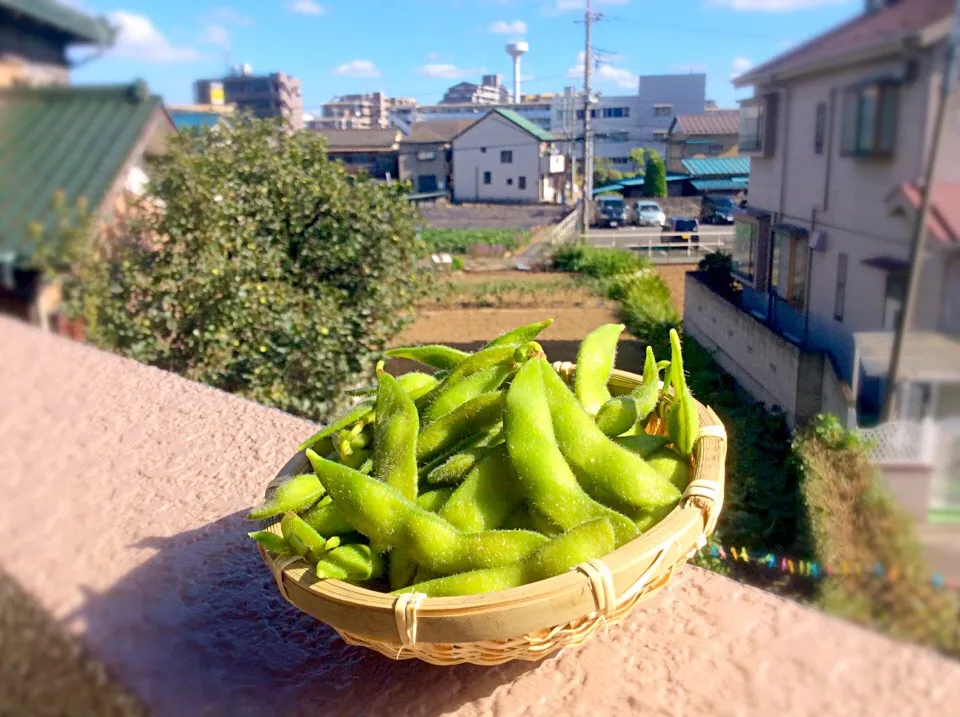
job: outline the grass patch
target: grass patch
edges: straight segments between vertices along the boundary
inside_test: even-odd
[[[554,280],[533,282],[522,279],[496,279],[480,282],[449,282],[438,285],[430,297],[421,303],[421,307],[450,309],[461,308],[542,308],[584,305],[592,299],[592,294],[581,279],[563,278]]]
[[[424,228],[421,233],[421,238],[432,251],[444,251],[456,254],[466,254],[482,247],[490,247],[495,254],[507,251],[513,251],[527,244],[531,237],[531,232],[524,230],[492,229],[452,229]]]

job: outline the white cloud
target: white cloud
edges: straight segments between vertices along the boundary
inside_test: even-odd
[[[625,68],[617,67],[613,64],[605,63],[595,67],[592,77],[597,84],[612,84],[619,88],[636,90],[638,77]],[[584,73],[584,58],[585,54],[582,50],[577,56],[576,65],[568,70],[567,74],[568,78],[582,78]]]
[[[375,78],[380,77],[380,72],[374,63],[368,60],[358,59],[337,66],[331,73],[335,75],[358,78]]]
[[[433,78],[450,79],[459,79],[471,74],[470,70],[458,67],[453,64],[427,64],[417,68],[417,73],[422,76]]]
[[[525,35],[527,32],[527,24],[521,20],[516,20],[512,22],[507,22],[502,20],[494,23],[488,28],[490,32],[495,34],[516,35]]]
[[[251,26],[253,22],[252,18],[244,15],[232,8],[227,6],[219,6],[210,13],[210,21],[226,25],[245,26]]]
[[[680,64],[671,66],[671,70],[678,73],[705,73],[707,70],[707,65],[693,63],[691,64]]]
[[[223,26],[215,24],[208,24],[201,34],[200,38],[201,42],[221,47],[225,49],[229,49],[231,44],[230,32]]]
[[[313,0],[288,0],[285,4],[286,9],[290,12],[299,14],[319,16],[326,12],[326,8]]]
[[[705,0],[705,6],[710,7],[723,7],[738,11],[757,12],[788,12],[809,9],[826,5],[846,4],[849,0]]]
[[[195,48],[174,45],[160,32],[146,16],[121,10],[108,14],[109,23],[117,30],[117,39],[110,52],[113,56],[150,62],[165,63],[190,62],[200,59],[200,54]]]
[[[436,61],[438,58],[438,54],[435,52],[431,52],[427,54],[427,59],[432,62]]]
[[[542,7],[543,14],[550,16],[558,15],[567,12],[577,10],[585,10],[586,4],[586,0],[554,0],[551,3]],[[622,5],[627,4],[630,0],[594,0],[593,7],[608,5]]]
[[[738,57],[733,59],[732,66],[731,79],[735,78],[750,70],[755,65],[752,61],[745,57]]]

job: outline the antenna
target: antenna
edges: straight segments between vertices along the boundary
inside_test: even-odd
[[[509,56],[513,58],[514,64],[514,103],[521,103],[521,57],[529,51],[529,44],[523,40],[517,42],[506,44],[506,51]]]

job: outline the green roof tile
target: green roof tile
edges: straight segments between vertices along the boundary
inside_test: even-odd
[[[734,157],[728,158],[716,157],[714,158],[682,159],[681,163],[693,177],[716,176],[749,175],[750,169],[750,157]]]
[[[553,135],[516,112],[512,110],[497,108],[492,111],[507,119],[534,136],[538,139],[545,142],[551,142],[556,140]]]
[[[62,190],[69,207],[83,196],[92,211],[100,206],[160,104],[160,99],[146,94],[143,84],[132,85],[23,88],[0,90],[0,255],[13,256],[22,261],[31,254],[30,225],[36,221],[48,227],[55,219],[51,204],[55,191]]]
[[[69,7],[56,0],[0,0],[0,9],[6,9],[71,36],[74,42],[86,42],[104,46],[112,44],[115,37],[115,31],[103,18],[97,18]]]

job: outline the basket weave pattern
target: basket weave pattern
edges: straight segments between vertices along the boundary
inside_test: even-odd
[[[715,528],[723,499],[726,434],[714,411],[697,404],[701,433],[695,444],[690,483],[678,507],[657,526],[603,559],[578,565],[569,574],[524,587],[484,596],[456,598],[430,598],[410,592],[394,597],[334,580],[318,580],[303,560],[297,557],[279,558],[260,548],[261,554],[273,574],[282,595],[300,609],[331,625],[347,643],[371,649],[396,660],[416,658],[439,666],[466,663],[494,665],[514,660],[537,661],[563,648],[581,645],[600,628],[618,623],[639,604],[667,585],[678,568],[682,567],[706,541]],[[640,376],[615,370],[609,385],[614,394],[626,393],[639,383]],[[306,461],[302,453],[289,462],[267,489],[267,493],[303,468]],[[535,611],[541,626],[534,630],[520,628],[513,634],[504,624],[530,625],[530,605],[543,607]],[[582,607],[573,619],[550,619],[565,610],[569,613],[572,598]],[[483,632],[491,632],[490,619],[511,636],[482,639]],[[557,362],[554,367],[568,383],[576,366]],[[648,433],[663,434],[666,426],[657,416],[647,424]],[[264,527],[279,533],[279,521],[274,519]],[[670,397],[665,395],[662,402],[669,406]],[[527,614],[518,614],[526,602]],[[424,630],[433,636],[423,639]]]

